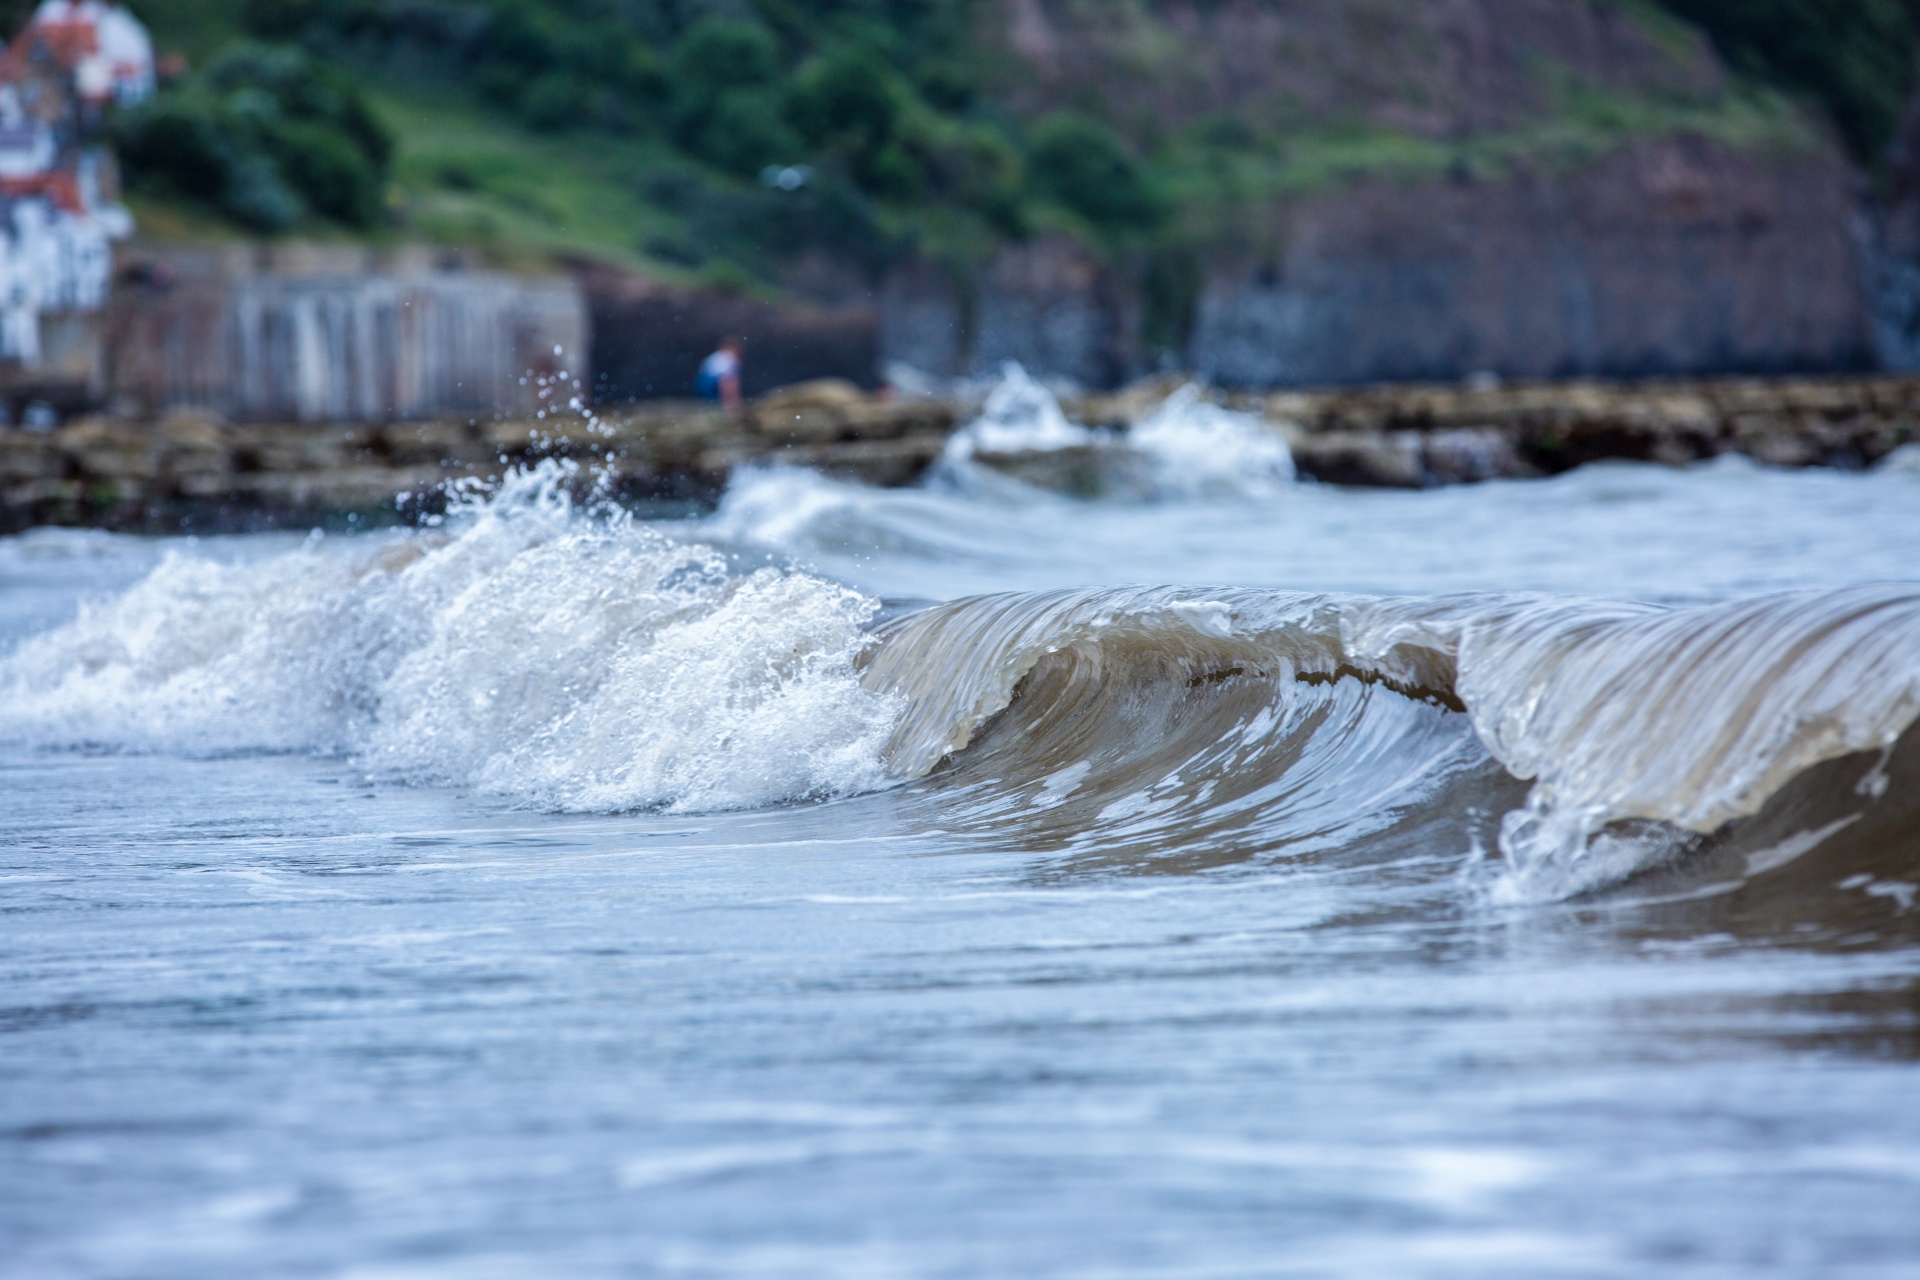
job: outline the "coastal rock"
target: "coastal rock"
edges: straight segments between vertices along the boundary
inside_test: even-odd
[[[677,511],[713,502],[741,466],[801,466],[870,485],[899,486],[919,481],[973,407],[954,401],[877,399],[841,384],[815,384],[757,401],[738,419],[700,402],[651,402],[597,418],[347,424],[234,424],[182,413],[154,422],[102,417],[78,419],[52,432],[0,428],[0,532],[60,523],[157,532],[396,520],[434,511],[445,501],[445,482],[490,476],[552,456],[579,462],[578,485]],[[1920,441],[1920,377],[1780,380],[1734,379],[1620,384],[1591,381],[1502,385],[1404,385],[1231,395],[1224,399],[1287,440],[1299,475],[1322,482],[1407,488],[1552,474],[1608,457],[1678,465],[1733,452],[1776,466],[1868,467]],[[1060,449],[976,451],[975,462],[1031,484],[1081,496],[1148,496],[1156,487],[1144,461],[1118,434],[1151,416],[1178,384],[1165,378],[1112,395],[1068,398],[1068,416],[1115,435]],[[783,425],[797,414],[818,425],[804,434]]]

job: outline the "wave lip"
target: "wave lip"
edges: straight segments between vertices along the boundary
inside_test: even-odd
[[[1608,825],[1643,819],[1703,835],[1755,814],[1792,779],[1820,763],[1861,752],[1887,754],[1920,713],[1920,591],[1908,584],[1777,595],[1690,609],[1575,608],[1563,602],[1530,601],[1459,629],[1459,687],[1482,738],[1510,773],[1534,783],[1526,808],[1504,818],[1500,845],[1513,869],[1513,888],[1578,886],[1598,871],[1596,849]],[[1871,775],[1861,780],[1865,799],[1878,795]]]

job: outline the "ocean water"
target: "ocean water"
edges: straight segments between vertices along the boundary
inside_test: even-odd
[[[427,529],[158,541],[53,529],[0,540],[0,1276],[29,1277],[1920,1276],[1920,559],[1920,474],[1596,465],[1555,479],[1415,492],[1355,492],[1297,482],[1274,440],[1192,398],[1119,440],[1080,432],[1016,377],[919,490],[874,491],[795,471],[743,474],[711,517],[653,524],[579,500],[557,467],[517,477]],[[1028,482],[1092,457],[1112,492],[1078,499]]]

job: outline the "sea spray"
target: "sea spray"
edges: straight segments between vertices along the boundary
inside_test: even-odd
[[[277,556],[227,564],[193,547],[171,551],[144,580],[0,659],[0,737],[173,751],[275,750],[337,752],[389,776],[472,787],[530,805],[579,810],[749,807],[861,791],[916,777],[912,802],[955,836],[1183,857],[1198,833],[1234,856],[1340,847],[1363,857],[1372,833],[1405,813],[1499,845],[1499,896],[1528,900],[1575,895],[1684,860],[1819,765],[1870,756],[1809,809],[1809,824],[1781,827],[1766,846],[1783,848],[1878,801],[1889,755],[1920,713],[1920,590],[1899,584],[1773,594],[1694,608],[1513,593],[1398,598],[1209,587],[1094,588],[962,598],[876,620],[875,599],[803,571],[745,567],[708,545],[664,535],[614,509],[584,510],[568,495],[577,474],[551,463],[484,494],[457,495],[443,527],[413,534],[309,541]],[[809,508],[815,535],[880,499],[788,473],[755,490]],[[738,535],[782,514],[772,502],[733,510]],[[899,530],[935,540],[938,524],[889,508]]]
[[[26,641],[0,663],[0,735],[37,742],[189,751],[294,750],[340,753],[408,778],[465,785],[525,803],[558,809],[733,808],[873,788],[888,780],[879,755],[894,718],[891,700],[861,687],[854,666],[875,601],[812,576],[770,568],[742,574],[711,548],[674,541],[611,510],[585,513],[568,497],[569,469],[552,462],[508,478],[493,494],[456,501],[442,531],[407,536],[370,553],[366,543],[313,538],[294,552],[252,564],[224,564],[178,549],[124,595],[86,606],[72,622]]]
[[[1208,402],[1199,387],[1190,383],[1176,391],[1156,411],[1132,427],[1125,436],[1128,447],[1150,459],[1153,495],[1163,498],[1272,498],[1280,495],[1296,480],[1292,457],[1285,440],[1252,415],[1236,412]]]
[[[1198,499],[1274,499],[1293,485],[1295,470],[1286,440],[1252,416],[1208,402],[1202,388],[1191,383],[1178,389],[1151,413],[1124,431],[1088,428],[1070,421],[1053,393],[1010,361],[978,415],[952,435],[929,477],[931,487],[1006,501],[1035,488],[1070,493],[1078,497],[1174,501]]]
[[[949,438],[944,461],[957,462],[980,452],[1045,451],[1090,444],[1097,438],[1093,432],[1068,420],[1053,393],[1031,377],[1017,361],[1004,362],[1000,379],[992,388],[978,415]]]

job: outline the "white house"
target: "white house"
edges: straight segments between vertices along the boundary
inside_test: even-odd
[[[112,242],[131,233],[131,217],[102,191],[101,176],[111,159],[80,142],[83,112],[140,100],[154,92],[155,73],[152,43],[144,27],[126,8],[97,0],[46,0],[0,56],[0,363],[32,378],[41,376],[49,322],[70,330],[104,305],[112,273]]]
[[[57,50],[72,75],[77,93],[87,101],[132,103],[152,95],[155,87],[155,56],[149,32],[127,8],[97,0],[43,0],[22,36],[34,36],[36,28],[49,47]]]

